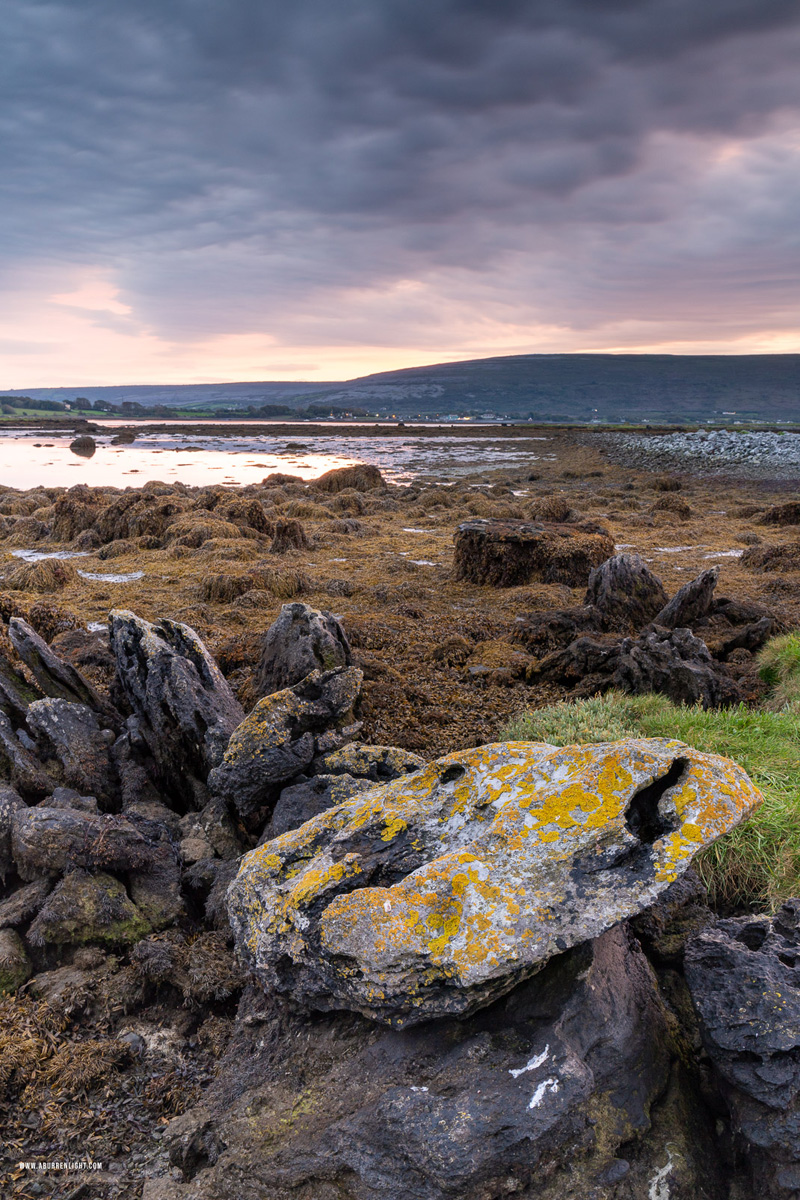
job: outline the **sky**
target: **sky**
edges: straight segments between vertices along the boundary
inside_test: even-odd
[[[800,352],[800,5],[791,0],[208,0],[0,0],[4,36],[0,105],[0,388],[271,379],[337,380],[400,367],[501,354],[602,350],[689,353]]]

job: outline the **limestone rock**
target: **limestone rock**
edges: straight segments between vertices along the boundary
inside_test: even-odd
[[[27,936],[29,943],[37,947],[71,945],[97,942],[115,945],[132,945],[149,932],[151,927],[128,896],[123,884],[113,876],[103,873],[92,875],[82,871],[73,871],[66,875],[49,896],[31,926]]]
[[[265,636],[262,655],[256,678],[256,687],[260,695],[266,695],[293,685],[315,670],[325,671],[351,664],[352,658],[349,643],[341,624],[331,613],[317,610],[300,601],[283,605],[280,614]]]
[[[36,806],[15,811],[12,817],[12,853],[14,862],[21,879],[30,880],[40,875],[55,875],[75,867],[121,871],[159,871],[166,867],[170,856],[168,846],[160,839],[161,830],[153,823],[125,815],[96,815],[78,810]]]
[[[353,710],[359,694],[364,673],[351,667],[325,672],[314,671],[298,684],[262,699],[233,733],[221,764],[209,774],[208,785],[213,794],[225,798],[243,815],[253,814],[277,798],[276,785],[283,783],[304,770],[316,755],[335,747],[327,745],[331,731],[340,731],[353,737],[361,725],[353,722]]]
[[[0,928],[21,926],[29,921],[39,910],[42,906],[53,885],[51,880],[45,877],[33,881],[17,889],[6,898],[0,902]]]
[[[313,765],[315,773],[336,775],[346,774],[378,783],[386,782],[417,771],[426,766],[426,760],[418,755],[399,747],[352,743],[326,755]]]
[[[666,633],[657,629],[634,639],[625,639],[620,645],[612,681],[614,686],[633,695],[659,692],[677,703],[693,704],[700,701],[705,709],[738,702],[740,695],[735,683],[727,674],[726,668],[714,662],[706,645],[688,629],[677,629]]]
[[[114,610],[110,615],[111,642],[116,658],[119,683],[139,720],[139,730],[151,753],[164,788],[197,807],[207,772],[221,762],[230,736],[243,719],[243,710],[201,639],[189,626],[165,619],[154,625],[125,610]]]
[[[450,755],[414,774],[338,806],[247,855],[229,892],[229,912],[239,952],[265,988],[287,993],[306,1006],[321,1009],[350,1008],[399,1027],[435,1017],[473,1012],[537,971],[551,956],[589,939],[648,906],[687,869],[694,855],[736,824],[760,802],[760,795],[740,767],[726,759],[702,754],[677,741],[634,739],[623,742],[558,748],[532,743],[500,743]]]
[[[321,774],[309,779],[301,776],[301,780],[282,790],[276,803],[269,823],[261,840],[268,841],[289,830],[297,828],[313,817],[373,787],[372,781],[343,773],[333,775]]]
[[[11,838],[12,820],[14,812],[25,807],[24,802],[17,791],[8,785],[0,783],[0,880],[4,880],[12,864],[11,851]]]
[[[57,783],[46,773],[41,764],[30,751],[36,746],[24,730],[15,731],[11,721],[4,713],[0,711],[0,777],[4,778],[29,801],[40,800],[52,792]]]
[[[593,607],[597,616],[599,628],[616,631],[637,631],[650,622],[667,604],[667,596],[661,582],[637,554],[613,555],[590,573],[584,605]]]
[[[21,659],[28,666],[45,695],[85,705],[102,714],[105,720],[115,726],[119,724],[119,716],[77,669],[59,657],[44,640],[20,617],[12,617],[9,623],[9,637]]]
[[[21,938],[13,929],[5,928],[0,928],[0,996],[4,992],[13,992],[31,976],[32,972],[30,961]]]
[[[240,1200],[241,1196],[290,1200],[485,1200],[514,1196],[542,1200],[644,1200],[657,1173],[692,1136],[688,1121],[659,1125],[658,1100],[669,1079],[669,1023],[649,966],[622,926],[551,961],[541,974],[489,1009],[465,1019],[445,1019],[406,1030],[382,1029],[350,1013],[316,1021],[251,989],[244,993],[234,1034],[201,1106],[173,1120],[164,1134],[171,1162],[183,1172],[185,1183],[169,1178],[158,1200]],[[728,1194],[714,1182],[721,1169],[710,1138],[705,1184],[695,1191],[669,1187],[673,1200],[722,1200]]]
[[[697,622],[708,616],[712,612],[714,601],[714,592],[719,574],[719,566],[714,566],[683,586],[661,610],[653,617],[653,624],[669,629],[681,627],[693,628]]]
[[[774,916],[744,917],[719,921],[687,943],[684,973],[700,1019],[703,1041],[743,1144],[743,1161],[754,1195],[769,1200],[788,1200],[797,1196],[800,1183],[800,955],[800,899],[790,900]]]
[[[563,583],[570,587],[587,583],[591,570],[613,554],[614,544],[609,534],[597,531],[588,532],[575,525],[546,524],[511,520],[478,519],[460,524],[455,535],[454,578],[478,584],[506,587],[526,583],[533,579],[548,583]]]
[[[27,722],[38,743],[40,757],[48,765],[53,776],[61,775],[67,787],[77,789],[78,793],[96,796],[108,807],[112,805],[116,789],[116,776],[109,752],[114,740],[113,731],[102,729],[94,712],[85,705],[48,697],[30,704]]]

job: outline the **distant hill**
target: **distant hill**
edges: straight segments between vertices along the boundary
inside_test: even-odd
[[[672,423],[698,420],[800,422],[800,355],[684,356],[637,354],[536,354],[498,357],[381,372],[342,383],[276,382],[175,386],[26,389],[28,395],[53,400],[73,400],[77,392],[95,403],[160,405],[206,411],[257,412],[268,404],[289,414],[361,411],[383,416],[479,416],[547,421]]]
[[[356,404],[365,408],[390,410],[401,416],[426,413],[513,416],[544,420],[673,422],[726,416],[743,420],[800,421],[800,355],[702,356],[568,354],[509,356],[430,366],[375,374],[302,397],[305,403],[326,401],[335,405]]]

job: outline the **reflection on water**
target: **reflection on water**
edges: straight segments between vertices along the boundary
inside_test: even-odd
[[[112,444],[112,435],[94,435],[98,449],[91,459],[77,458],[70,448],[71,433],[60,436],[50,431],[21,430],[0,434],[0,484],[23,489],[38,485],[63,486],[85,483],[91,486],[140,486],[149,480],[178,481],[191,486],[259,483],[268,473],[279,472],[310,480],[331,469],[365,462],[376,465],[391,482],[404,483],[417,476],[456,477],[485,469],[509,468],[522,470],[539,459],[530,443],[550,440],[543,438],[499,438],[488,435],[415,437],[411,430],[408,437],[353,437],[344,429],[297,443],[275,435],[258,433],[222,437],[207,433],[150,432],[145,427],[131,445]]]

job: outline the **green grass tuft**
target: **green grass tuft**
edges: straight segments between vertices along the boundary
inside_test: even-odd
[[[787,897],[800,895],[800,716],[791,707],[778,712],[757,711],[741,706],[720,711],[675,705],[659,695],[632,697],[611,692],[602,697],[570,703],[565,702],[521,714],[507,724],[500,735],[507,740],[547,741],[559,745],[617,740],[630,737],[674,737],[702,751],[723,755],[741,764],[764,794],[764,803],[751,817],[704,852],[696,862],[714,903],[724,909],[779,906]]]
[[[759,673],[762,679],[773,687],[772,703],[775,708],[782,708],[788,705],[793,705],[800,701],[800,634],[790,633],[772,639],[765,645],[758,657]]]

